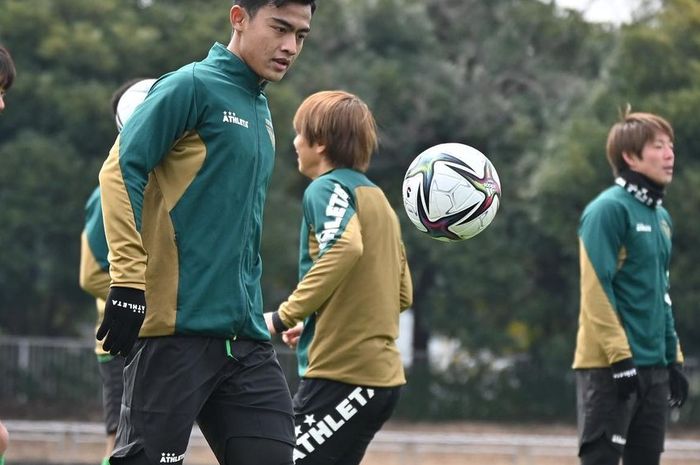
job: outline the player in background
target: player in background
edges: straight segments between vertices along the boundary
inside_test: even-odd
[[[228,16],[233,30],[228,46],[216,42],[206,58],[162,76],[124,126],[100,172],[103,215],[109,251],[111,283],[102,323],[97,334],[107,352],[127,356],[123,403],[111,464],[177,464],[183,461],[195,419],[221,465],[290,465],[295,441],[291,395],[271,344],[262,309],[260,244],[264,203],[274,162],[274,132],[264,88],[269,81],[280,81],[302,50],[315,8],[314,0],[235,0]]]
[[[6,93],[11,87],[16,76],[16,70],[14,62],[8,50],[4,47],[0,45],[0,114],[5,108],[5,101],[4,101]]]
[[[8,50],[0,44],[0,114],[5,110],[5,103],[4,99],[7,91],[10,89],[16,76],[16,69],[12,58]],[[9,435],[7,430],[0,420],[0,465],[4,465],[4,456],[9,444]]]
[[[621,456],[625,465],[658,465],[663,451],[668,408],[681,406],[687,398],[688,382],[681,370],[683,359],[675,329],[669,290],[669,270],[671,255],[672,222],[668,212],[662,205],[665,189],[672,181],[674,162],[674,133],[670,124],[660,116],[647,113],[630,113],[629,108],[621,120],[610,128],[607,143],[607,157],[616,178],[614,185],[597,196],[584,210],[579,227],[581,300],[578,332],[573,367],[576,371],[580,461],[582,465],[618,465]]]
[[[312,181],[304,192],[300,247],[299,282],[294,291],[276,312],[265,313],[270,333],[284,333],[285,343],[295,345],[303,320],[303,331],[297,345],[299,373],[302,379],[294,400],[297,443],[294,453],[296,465],[309,464],[342,465],[359,464],[370,441],[394,411],[405,377],[396,341],[399,327],[399,313],[412,304],[412,283],[397,216],[380,188],[371,182],[365,174],[377,145],[375,121],[366,104],[356,96],[342,91],[326,91],[311,95],[299,107],[294,118],[295,140],[299,171]]]
[[[0,465],[4,465],[5,461],[4,456],[9,444],[9,434],[5,426],[0,421]]]
[[[108,248],[105,236],[100,199],[99,186],[90,195],[85,207],[85,224],[81,236],[81,256],[79,276],[80,287],[96,299],[97,321],[98,326],[104,315],[105,300],[109,291],[110,281],[108,256]],[[114,356],[103,350],[102,344],[96,341],[95,353],[97,358],[99,371],[102,384],[103,412],[106,432],[105,455],[101,465],[109,465],[109,457],[113,450],[119,417],[123,390],[123,378],[124,358]],[[135,79],[126,82],[117,89],[112,96],[111,103],[112,113],[116,116],[119,100],[126,90],[141,79]]]

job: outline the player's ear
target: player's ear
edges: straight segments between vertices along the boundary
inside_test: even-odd
[[[319,144],[315,143],[313,147],[317,154],[322,155],[326,155],[326,145],[324,144]]]
[[[241,31],[244,25],[248,19],[248,13],[244,8],[239,5],[233,5],[230,11],[230,20],[232,27],[234,31]]]
[[[623,151],[622,153],[622,157],[626,164],[631,168],[637,164],[641,159],[641,157],[640,157],[635,154],[631,152]]]

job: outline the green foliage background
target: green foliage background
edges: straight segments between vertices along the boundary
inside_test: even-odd
[[[579,214],[586,203],[612,180],[603,152],[607,131],[624,105],[665,115],[676,128],[677,173],[666,203],[676,221],[672,280],[676,317],[686,356],[698,356],[700,319],[694,307],[699,297],[700,275],[694,271],[700,252],[694,245],[698,196],[692,188],[700,179],[697,106],[700,101],[700,4],[693,0],[666,0],[661,11],[640,15],[636,23],[619,28],[586,23],[578,12],[555,9],[553,2],[524,0],[321,0],[308,41],[296,66],[282,82],[267,87],[277,133],[278,158],[267,205],[263,254],[265,302],[273,309],[295,285],[300,197],[307,182],[297,173],[290,121],[297,105],[309,92],[339,87],[358,94],[372,107],[380,128],[381,146],[369,175],[384,188],[402,220],[415,286],[416,356],[400,414],[419,418],[572,419],[574,406],[571,365],[578,310],[578,271],[576,230]],[[229,41],[228,2],[209,0],[0,0],[0,41],[12,50],[19,71],[0,122],[0,333],[72,336],[90,333],[94,320],[92,301],[77,287],[77,274],[84,201],[97,182],[97,173],[117,133],[108,103],[112,92],[128,78],[156,76],[204,56],[214,41]],[[485,152],[498,169],[503,185],[502,209],[488,231],[464,243],[446,244],[430,240],[410,225],[401,208],[401,183],[406,166],[424,148],[447,141],[467,143]],[[457,338],[471,358],[453,361],[446,372],[431,371],[423,356],[428,333]],[[681,421],[700,423],[698,408],[691,402]],[[496,362],[508,360],[504,369],[494,370]]]

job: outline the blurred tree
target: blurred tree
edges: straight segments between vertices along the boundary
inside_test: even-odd
[[[230,33],[226,6],[213,8],[212,1],[155,2],[107,0],[96,2],[85,0],[28,1],[0,0],[0,41],[10,49],[17,64],[18,76],[8,98],[8,105],[0,126],[0,222],[4,225],[0,240],[0,332],[46,335],[73,335],[85,328],[91,331],[94,307],[77,287],[79,235],[83,225],[83,204],[97,182],[97,173],[116,135],[116,130],[110,106],[111,93],[125,80],[141,76],[156,76],[204,55],[215,40],[227,41]]]
[[[547,125],[564,115],[595,77],[609,39],[574,13],[559,15],[552,6],[534,0],[460,1],[381,0],[361,2],[329,0],[320,5],[306,49],[287,79],[268,88],[277,131],[279,158],[268,205],[264,253],[266,259],[265,292],[270,306],[284,298],[296,281],[296,245],[289,240],[297,237],[298,203],[306,181],[297,174],[290,121],[296,107],[306,94],[324,88],[344,88],[363,96],[375,112],[380,128],[382,146],[370,173],[387,191],[399,209],[402,174],[412,158],[428,146],[445,141],[465,142],[482,150],[495,162],[505,186],[503,209],[488,233],[462,244],[438,244],[407,226],[406,237],[416,282],[416,308],[424,346],[427,327],[460,338],[468,349],[488,348],[505,353],[526,350],[541,330],[542,322],[535,317],[551,307],[534,304],[539,290],[531,279],[529,248],[509,237],[535,237],[520,190],[535,164],[527,155],[529,147],[537,147]],[[48,137],[59,135],[74,147],[84,166],[73,183],[85,192],[72,200],[79,204],[90,189],[115,133],[107,103],[112,90],[128,77],[157,75],[203,55],[212,40],[211,31],[222,31],[216,39],[226,41],[228,33],[225,11],[210,7],[214,2],[166,2],[58,0],[38,9],[27,1],[4,0],[0,31],[17,56],[20,75],[10,99],[23,103],[21,109],[9,107],[7,122],[0,130],[12,138],[22,137],[20,129],[30,127]],[[73,266],[50,275],[53,284],[68,282]],[[42,333],[56,332],[49,322],[45,327],[14,329]],[[27,253],[21,261],[30,267],[36,258]],[[77,242],[68,250],[77,258]],[[47,161],[38,159],[37,170]],[[79,226],[81,216],[71,218]],[[507,261],[515,266],[498,266]]]
[[[85,171],[84,163],[73,146],[66,139],[46,136],[30,131],[19,134],[12,142],[0,145],[0,201],[3,226],[0,230],[0,282],[2,286],[2,331],[23,334],[32,333],[56,335],[69,334],[75,330],[77,316],[75,311],[85,299],[74,283],[78,264],[77,248],[73,246],[83,226],[76,218],[82,218],[82,199],[86,192],[81,178]]]
[[[700,223],[696,220],[695,209],[700,199],[694,188],[700,179],[700,147],[696,135],[700,122],[694,103],[700,103],[700,4],[692,0],[666,0],[659,15],[645,17],[637,23],[622,28],[617,46],[611,50],[600,78],[591,88],[587,99],[548,133],[540,163],[535,175],[530,179],[528,196],[533,206],[528,213],[533,221],[546,226],[537,231],[542,245],[551,252],[533,256],[536,268],[548,267],[554,254],[558,255],[556,266],[550,267],[551,281],[558,283],[556,289],[557,300],[561,305],[556,323],[572,346],[578,309],[578,248],[576,230],[581,211],[594,196],[612,183],[612,173],[605,157],[605,145],[609,128],[618,120],[620,112],[630,103],[633,111],[650,111],[666,117],[674,127],[676,160],[674,181],[670,186],[664,203],[674,219],[673,257],[671,267],[671,292],[677,329],[685,355],[698,354],[700,325],[695,306],[700,296],[700,275],[695,272],[699,255],[694,243]],[[699,409],[691,402],[688,407],[681,410],[682,419],[697,422],[700,417]],[[547,285],[539,281],[538,288],[546,290]],[[551,341],[555,336],[551,335],[540,342]]]

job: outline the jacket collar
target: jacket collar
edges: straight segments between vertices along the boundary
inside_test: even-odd
[[[206,60],[213,64],[232,76],[235,81],[251,92],[256,94],[262,92],[266,86],[268,81],[263,80],[239,57],[230,51],[227,47],[217,41],[210,50]]]

